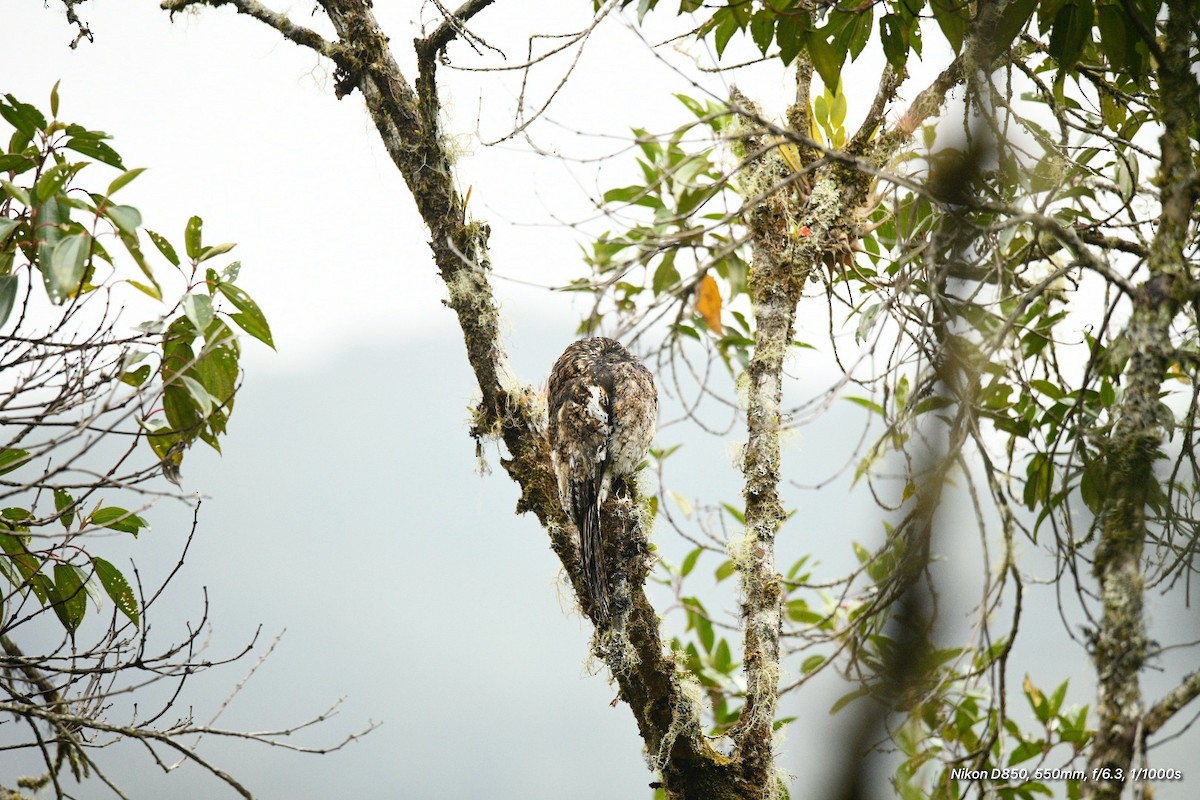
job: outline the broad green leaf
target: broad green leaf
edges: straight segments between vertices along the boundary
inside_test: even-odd
[[[136,537],[141,529],[147,527],[146,520],[122,508],[116,507],[105,507],[96,510],[91,516],[91,524],[123,532],[131,533]]]
[[[173,266],[180,267],[180,260],[175,250],[168,240],[160,234],[150,230],[146,229],[147,234],[156,247]]]
[[[995,53],[999,54],[1007,50],[1017,36],[1024,30],[1038,5],[1038,0],[1014,0],[1011,4],[1006,7],[997,25],[994,42]]]
[[[15,128],[25,134],[31,139],[37,131],[46,129],[47,122],[44,116],[36,107],[19,101],[11,94],[4,95],[6,102],[0,100],[0,115]]]
[[[136,369],[124,372],[121,376],[122,382],[135,387],[139,387],[143,385],[150,374],[150,365],[143,365]]]
[[[0,246],[5,245],[9,237],[20,225],[20,221],[4,217],[0,217]]]
[[[24,155],[15,153],[0,153],[0,172],[11,172],[15,174],[21,174],[34,167],[36,162],[32,159]]]
[[[189,294],[184,297],[182,302],[184,313],[197,330],[205,330],[214,319],[211,296],[199,294]]]
[[[87,608],[87,593],[84,588],[85,577],[75,565],[63,563],[56,563],[53,568],[54,584],[51,596],[53,607],[62,624],[69,632],[74,633],[84,618]]]
[[[74,500],[70,493],[65,489],[61,488],[54,488],[54,501],[56,512],[60,515],[59,519],[65,529],[69,530],[75,516],[73,506]]]
[[[810,32],[807,37],[807,45],[809,54],[814,66],[824,82],[826,87],[833,91],[837,89],[840,83],[841,59],[834,47],[827,42],[821,35],[815,32]]]
[[[106,195],[111,197],[112,195],[135,179],[146,170],[143,168],[133,168],[125,171],[111,182],[107,190]]]
[[[16,186],[6,179],[0,178],[0,187],[3,187],[6,193],[23,205],[27,207],[32,206],[31,198],[27,190],[21,187]]]
[[[751,35],[755,44],[763,55],[765,55],[771,43],[774,36],[776,16],[765,9],[762,9],[755,13],[750,22]]]
[[[871,412],[880,416],[885,416],[885,412],[882,406],[875,402],[863,397],[851,396],[846,396],[844,399],[866,409]]]
[[[50,261],[46,275],[52,301],[58,303],[79,290],[83,282],[85,267],[91,243],[91,235],[85,232],[80,232],[63,237],[54,247],[50,254]]]
[[[196,403],[202,417],[206,418],[212,413],[213,407],[213,399],[204,387],[199,381],[185,374],[181,379],[188,392]]]
[[[1065,4],[1057,15],[1051,32],[1048,51],[1058,62],[1061,71],[1065,73],[1074,67],[1091,38],[1094,21],[1094,12],[1092,0],[1079,0]]]
[[[969,5],[955,0],[931,0],[931,6],[934,10],[935,19],[955,54],[960,54],[967,28],[971,20]]]
[[[18,287],[19,289],[19,278],[15,275],[4,275],[0,277],[0,326],[4,325],[10,315],[15,303]]]
[[[829,713],[834,714],[858,698],[868,695],[871,690],[866,687],[861,687],[843,696],[837,700],[831,708]]]
[[[32,519],[32,513],[29,509],[21,507],[7,507],[0,510],[0,517],[11,522],[20,524]]]
[[[214,257],[231,251],[237,244],[227,242],[207,247],[206,246],[195,260],[199,263]]]
[[[142,221],[140,213],[136,208],[128,205],[114,205],[107,208],[105,213],[121,232],[131,236],[135,234]]]
[[[117,568],[105,559],[93,556],[91,560],[96,576],[110,598],[135,626],[139,626],[139,607],[135,593],[125,577]]]
[[[267,321],[257,305],[245,291],[231,283],[222,282],[217,285],[218,290],[240,310],[241,314],[231,314],[230,318],[245,332],[258,339],[274,349],[273,341]]]
[[[800,15],[794,14],[787,14],[776,18],[776,41],[780,48],[780,57],[785,66],[790,66],[804,47],[806,38],[806,30],[800,26]]]
[[[124,165],[119,154],[110,146],[101,140],[102,134],[90,133],[69,138],[65,146],[68,148],[89,156],[101,162],[120,169],[124,169]]]
[[[680,570],[680,575],[685,577],[693,570],[698,559],[703,552],[703,548],[697,547],[688,553],[681,565]]]
[[[13,448],[0,449],[0,475],[6,474],[18,468],[24,464],[29,460],[31,455],[29,451]]]
[[[184,239],[185,243],[185,250],[188,257],[193,260],[198,259],[202,251],[202,230],[203,220],[198,216],[192,216],[189,220],[185,227]]]
[[[733,661],[730,648],[726,640],[723,637],[718,643],[713,655],[713,663],[715,668],[720,672],[727,675],[733,671],[736,666]]]
[[[52,166],[44,172],[37,182],[35,194],[39,202],[44,202],[61,191],[68,181],[86,164],[82,163],[76,164],[66,163]]]
[[[143,274],[150,282],[151,286],[147,286],[136,281],[129,281],[132,285],[154,298],[161,300],[162,296],[161,288],[142,252],[136,231],[128,231],[121,230],[119,236],[126,249],[134,260]]]
[[[676,250],[671,250],[664,254],[654,274],[652,281],[652,289],[656,296],[678,285],[681,277],[674,265]]]
[[[835,128],[839,128],[843,126],[847,112],[847,103],[846,96],[839,85],[837,92],[833,94],[833,99],[830,107],[829,116],[831,125]]]

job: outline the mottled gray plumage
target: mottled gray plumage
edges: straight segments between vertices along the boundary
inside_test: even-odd
[[[549,438],[562,507],[575,523],[579,533],[581,558],[594,615],[600,622],[608,619],[609,602],[608,582],[602,558],[603,534],[600,511],[616,479],[632,474],[646,455],[654,435],[657,412],[657,393],[652,376],[645,366],[613,339],[589,337],[570,344],[553,366],[548,384]]]

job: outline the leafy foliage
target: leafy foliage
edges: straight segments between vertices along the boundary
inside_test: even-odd
[[[86,617],[88,596],[109,598],[127,620],[139,625],[140,603],[122,569],[89,551],[86,542],[102,528],[136,536],[149,528],[139,512],[110,504],[104,495],[120,484],[137,485],[160,472],[178,483],[183,456],[198,439],[217,450],[233,407],[239,379],[240,348],[234,326],[273,346],[268,323],[259,308],[237,283],[237,262],[218,271],[203,265],[233,249],[233,244],[205,245],[200,217],[192,217],[183,233],[185,261],[166,237],[143,227],[140,211],[114,198],[144,171],[127,168],[105,133],[59,120],[57,85],[50,97],[50,114],[9,94],[0,99],[0,115],[13,129],[0,156],[0,328],[6,334],[0,365],[6,377],[6,396],[0,407],[8,433],[0,450],[0,473],[5,474],[4,501],[28,502],[0,511],[0,573],[10,587],[0,612],[7,626],[17,622],[31,600],[53,613],[68,632],[74,634]],[[98,428],[117,431],[146,446],[152,461],[125,474],[110,472],[110,481],[86,481],[75,464],[95,443],[88,431]],[[139,325],[132,336],[116,334],[110,299],[125,285],[162,304],[164,271],[187,288],[161,316]],[[96,174],[102,165],[117,170],[102,192],[87,188],[79,179]],[[142,247],[147,238],[166,263],[157,265]]]
[[[732,1],[678,6],[724,62],[740,36],[765,59],[796,67],[801,100],[776,119],[735,96],[728,105],[679,97],[693,118],[661,137],[636,128],[641,180],[604,193],[615,228],[595,238],[587,259],[593,275],[572,285],[597,297],[585,330],[606,322],[643,331],[669,320],[664,361],[709,348],[740,381],[754,347],[758,323],[749,302],[764,251],[787,252],[792,271],[820,284],[828,308],[830,337],[811,357],[841,370],[843,378],[825,393],[862,407],[872,432],[854,457],[854,478],[888,514],[882,545],[852,545],[860,568],[847,578],[817,580],[807,555],[786,573],[784,639],[795,642],[792,691],[830,665],[858,685],[834,710],[868,697],[890,710],[890,736],[905,756],[894,783],[904,797],[962,797],[966,783],[982,783],[1005,798],[1085,791],[1075,769],[1089,755],[1097,722],[1085,706],[1066,707],[1066,682],[1045,696],[1027,676],[1022,691],[1042,731],[1019,727],[1004,704],[1006,665],[1017,634],[1025,568],[1017,542],[1021,538],[1051,555],[1083,606],[1066,614],[1099,618],[1089,573],[1103,581],[1118,470],[1127,465],[1113,440],[1134,403],[1127,389],[1140,352],[1165,347],[1137,456],[1159,466],[1145,472],[1146,580],[1160,587],[1193,580],[1199,469],[1191,455],[1197,414],[1195,306],[1181,301],[1167,342],[1134,342],[1130,320],[1166,273],[1154,266],[1164,205],[1144,176],[1163,172],[1164,79],[1154,59],[1167,23],[1161,3],[1014,1],[990,7],[944,2],[812,5]],[[936,647],[933,630],[907,617],[902,602],[921,581],[922,564],[938,556],[932,514],[947,493],[972,499],[988,564],[976,622],[982,638],[966,646]],[[995,74],[967,76],[962,119],[931,120],[927,104],[848,134],[846,89],[860,55],[874,52],[887,64],[877,100],[882,110],[895,100],[895,87],[930,36],[944,38],[954,58],[943,77],[964,63],[992,63]],[[672,643],[709,695],[714,735],[736,728],[743,691],[705,605],[686,588],[705,549],[721,553],[728,542],[709,525],[683,534],[705,544],[678,567],[662,564],[686,617],[686,634]],[[859,204],[823,218],[817,201],[823,181]],[[1183,275],[1197,274],[1194,224],[1183,245]],[[894,664],[915,638],[919,669],[899,676]],[[702,306],[691,302],[702,282],[715,279],[718,302]],[[1018,607],[1007,630],[994,619],[997,608],[1015,601]],[[1030,768],[995,786],[985,776],[1018,765]],[[1198,164],[1194,118],[1188,133],[1190,166]],[[1037,770],[1060,770],[1067,780],[1044,782]],[[637,5],[639,21],[659,4],[645,0]],[[723,560],[718,581],[735,574],[734,562]],[[810,94],[807,80],[815,73],[825,86]],[[1187,55],[1194,76],[1200,57],[1193,47]],[[923,589],[936,609],[937,587]],[[972,778],[954,777],[965,763]]]

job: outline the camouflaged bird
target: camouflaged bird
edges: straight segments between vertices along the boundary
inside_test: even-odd
[[[657,393],[651,373],[617,341],[606,338],[588,338],[570,344],[552,367],[548,385],[549,437],[553,467],[556,474],[562,506],[575,523],[580,539],[580,554],[594,618],[599,624],[607,621],[609,613],[608,581],[603,562],[603,534],[600,511],[616,479],[632,475],[646,454],[654,435],[657,412]]]

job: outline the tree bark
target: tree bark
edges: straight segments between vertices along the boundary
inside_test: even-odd
[[[1084,784],[1086,797],[1107,800],[1119,799],[1135,755],[1146,735],[1139,677],[1147,655],[1142,554],[1147,534],[1145,508],[1157,481],[1152,468],[1165,434],[1159,396],[1165,372],[1172,356],[1171,323],[1195,292],[1183,258],[1193,209],[1197,200],[1198,178],[1193,158],[1190,134],[1200,113],[1196,81],[1190,70],[1190,14],[1187,0],[1170,0],[1166,39],[1158,71],[1164,126],[1161,144],[1162,215],[1147,262],[1149,277],[1135,292],[1133,314],[1123,338],[1132,350],[1125,376],[1125,394],[1107,451],[1108,490],[1093,571],[1100,584],[1103,614],[1093,657],[1098,677],[1097,728],[1089,760],[1089,781]],[[1154,717],[1155,729],[1163,721]]]

